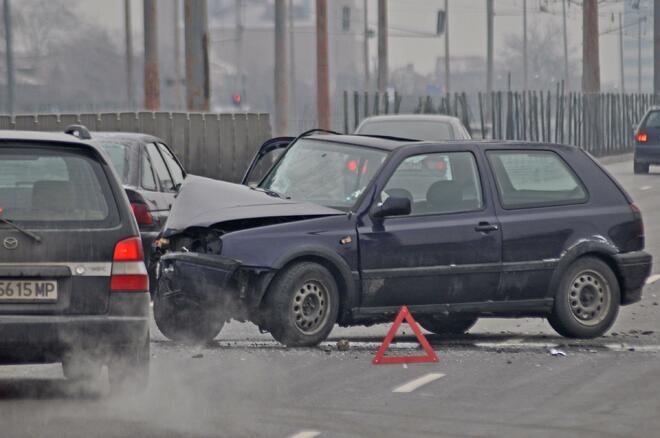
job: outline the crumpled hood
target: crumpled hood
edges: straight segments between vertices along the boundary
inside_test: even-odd
[[[208,227],[216,223],[234,220],[257,218],[291,216],[324,216],[346,214],[342,211],[310,203],[278,198],[242,185],[192,175],[188,174],[173,205],[163,233],[166,237],[191,227]]]

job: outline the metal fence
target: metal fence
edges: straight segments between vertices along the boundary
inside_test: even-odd
[[[646,110],[652,105],[660,103],[660,99],[652,94],[625,94],[603,93],[595,94],[565,93],[559,85],[555,91],[499,91],[491,93],[457,93],[441,96],[402,96],[396,93],[391,95],[361,92],[343,92],[343,131],[348,132],[353,131],[363,118],[373,115],[384,114],[427,113],[447,114],[459,117],[475,138],[534,141],[563,143],[578,146],[597,156],[617,154],[632,150],[634,129]]]
[[[136,132],[153,135],[164,140],[174,151],[190,173],[230,181],[238,181],[247,167],[252,157],[260,145],[272,136],[269,113],[229,113],[225,114],[207,113],[133,112],[116,113],[60,114],[44,114],[8,116],[0,116],[0,129],[32,130],[41,131],[63,131],[69,124],[82,124],[92,131],[113,131]]]

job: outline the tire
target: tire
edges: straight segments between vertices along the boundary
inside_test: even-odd
[[[154,296],[153,306],[154,318],[158,328],[164,336],[173,341],[194,344],[201,344],[210,342],[219,334],[224,325],[224,317],[217,308],[207,306],[184,295],[167,295],[170,290],[169,280],[161,276],[159,281],[158,288]]]
[[[421,315],[415,319],[426,330],[435,334],[442,335],[460,335],[465,333],[477,323],[479,317],[473,316],[448,316],[426,315]]]
[[[71,354],[67,354],[62,360],[62,368],[65,378],[72,381],[94,381],[99,379],[102,371],[102,362],[83,353],[73,353]]]
[[[140,393],[144,391],[148,385],[149,375],[150,351],[150,339],[148,333],[145,339],[139,344],[123,348],[116,352],[111,361],[107,365],[111,393]]]
[[[594,338],[603,335],[613,324],[617,316],[620,305],[620,290],[617,278],[612,270],[606,263],[599,259],[591,257],[578,258],[567,270],[562,278],[555,296],[553,310],[548,319],[552,327],[562,336],[572,338]]]
[[[304,347],[315,346],[327,338],[337,320],[339,309],[339,295],[336,281],[330,272],[323,266],[313,262],[301,262],[293,265],[280,272],[274,281],[266,298],[266,306],[268,317],[267,325],[273,337],[279,342],[289,347]]]
[[[634,164],[634,174],[648,174],[649,172],[649,164],[642,163],[635,161]]]

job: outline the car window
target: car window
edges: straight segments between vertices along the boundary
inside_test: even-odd
[[[175,190],[171,175],[168,170],[162,157],[154,143],[148,143],[146,146],[149,157],[154,170],[160,183],[161,191],[173,191]]]
[[[582,202],[586,199],[586,191],[577,178],[562,159],[556,153],[549,151],[489,151],[488,156],[494,171],[499,192],[503,207],[508,208],[519,208]]]
[[[118,174],[122,179],[122,183],[126,183],[128,171],[128,160],[127,147],[122,144],[107,142],[101,142],[101,146],[108,154],[115,169]]]
[[[479,176],[474,157],[470,152],[451,152],[411,156],[404,160],[398,167],[388,182],[381,195],[381,200],[385,200],[388,196],[406,197],[411,200],[411,214],[436,214],[472,211],[481,209],[483,205],[481,186]]]
[[[172,177],[174,185],[177,186],[183,183],[184,173],[178,162],[176,160],[174,156],[166,146],[158,142],[158,147],[163,157]]]
[[[146,154],[142,154],[141,163],[141,186],[146,190],[156,191],[157,187],[155,178],[151,164],[148,157]]]
[[[97,224],[107,224],[118,215],[109,207],[115,205],[105,172],[97,161],[83,154],[52,149],[23,147],[19,150],[8,148],[0,148],[0,206],[3,218],[21,222],[33,223],[37,226],[44,224],[61,223],[65,226],[72,224],[90,226]]]
[[[358,133],[364,135],[375,135],[424,140],[450,140],[455,139],[454,133],[450,123],[437,121],[415,120],[376,120],[374,121],[366,121],[360,128]]]
[[[660,111],[653,111],[648,114],[645,124],[645,128],[660,128]]]

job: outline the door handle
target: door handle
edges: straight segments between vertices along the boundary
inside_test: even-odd
[[[475,231],[480,232],[487,233],[491,232],[496,231],[499,229],[498,225],[492,224],[488,222],[479,222],[479,224],[475,227]]]

